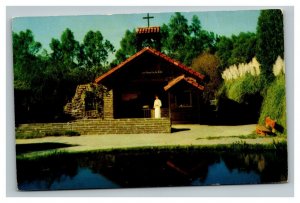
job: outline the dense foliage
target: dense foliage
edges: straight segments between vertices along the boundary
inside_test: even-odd
[[[114,52],[114,46],[108,41],[103,39],[100,31],[89,31],[86,35],[82,44],[75,40],[73,33],[68,27],[62,34],[60,39],[52,39],[50,45],[51,52],[41,51],[41,44],[35,41],[33,34],[30,30],[22,31],[19,33],[13,33],[13,52],[14,78],[16,118],[16,122],[22,122],[56,120],[60,120],[64,118],[63,107],[72,97],[78,84],[87,83],[95,79],[96,76],[106,71],[107,65],[108,54]]]
[[[203,93],[203,98],[206,103],[216,98],[216,93],[222,82],[221,74],[220,73],[218,68],[219,66],[219,60],[216,56],[216,55],[210,53],[204,52],[192,61],[192,63],[191,68],[201,73],[206,76],[205,79],[205,89]]]
[[[163,24],[161,27],[161,51],[171,57],[180,61],[189,66],[193,62],[191,61],[204,51],[213,52],[215,51],[215,45],[216,37],[214,33],[202,29],[201,23],[199,19],[196,15],[193,16],[191,24],[189,25],[188,21],[182,14],[177,12],[171,18],[168,24]],[[135,30],[131,31],[127,30],[123,38],[120,43],[120,48],[116,54],[116,58],[114,64],[121,62],[133,54],[138,51],[136,47],[137,47],[136,34]],[[148,42],[143,45],[147,46]]]
[[[277,76],[274,81],[270,84],[266,90],[266,94],[264,98],[264,100],[262,104],[260,117],[259,119],[259,123],[264,124],[266,116],[270,116],[273,120],[276,120],[276,123],[280,125],[283,130],[279,133],[283,133],[286,135],[287,131],[286,114],[286,101],[285,80],[285,75],[281,75]]]
[[[283,18],[283,14],[281,10],[276,9],[272,10],[262,10],[258,19],[257,30],[257,44],[256,55],[258,60],[261,64],[262,74],[264,74],[266,78],[271,79],[273,78],[272,67],[274,63],[278,56],[284,59],[284,41]]]
[[[200,20],[197,16],[193,16],[190,23],[181,13],[172,14],[169,23],[161,25],[161,38],[160,51],[200,72],[206,76],[205,87],[203,98],[206,104],[215,97],[218,91],[220,98],[229,100],[236,103],[251,107],[260,114],[259,122],[262,123],[266,115],[270,116],[285,128],[286,116],[284,68],[283,17],[281,10],[262,10],[258,20],[256,33],[242,32],[237,35],[227,36],[218,36],[203,29]],[[29,30],[13,33],[13,55],[14,75],[16,122],[22,122],[52,120],[60,120],[64,116],[63,107],[74,94],[77,85],[93,81],[95,77],[105,72],[111,67],[120,63],[138,51],[138,45],[136,30],[127,30],[120,42],[120,49],[115,52],[115,60],[108,64],[108,56],[116,51],[110,41],[104,39],[100,31],[88,31],[81,43],[76,40],[73,33],[68,27],[61,35],[60,39],[52,39],[50,45],[50,51],[42,50],[41,43],[35,41],[33,33]],[[232,107],[218,103],[227,109]],[[149,43],[145,43],[141,46],[149,46]],[[255,103],[252,107],[249,103]]]
[[[249,33],[251,32],[245,33],[243,32],[238,35],[233,35],[230,37],[221,36],[216,44],[216,55],[219,57],[220,61],[220,69],[223,70],[229,66],[236,64],[242,63],[246,63],[250,62],[255,55],[256,51],[256,34],[254,33]]]

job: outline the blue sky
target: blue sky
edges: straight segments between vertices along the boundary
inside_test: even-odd
[[[38,17],[18,17],[13,19],[12,28],[13,32],[19,32],[28,29],[32,30],[36,41],[40,41],[45,49],[49,50],[49,44],[52,38],[56,38],[59,39],[62,33],[66,28],[70,28],[73,32],[76,40],[82,42],[85,34],[90,30],[97,31],[95,30],[100,30],[105,39],[109,40],[117,50],[120,46],[120,41],[124,35],[124,34],[127,29],[132,30],[138,27],[147,26],[147,21],[141,18],[147,14],[143,13],[144,14],[126,14],[104,15],[93,15],[89,16],[85,15],[71,16],[60,16]],[[219,35],[231,36],[233,34],[237,35],[241,32],[256,32],[256,26],[259,14],[259,10],[245,10],[243,11],[217,11],[195,12],[180,12],[186,17],[190,23],[193,15],[197,15],[201,22],[202,28],[208,31],[211,31]],[[150,22],[150,26],[161,26],[163,23],[168,24],[170,17],[175,13],[150,13],[150,15],[155,17]]]

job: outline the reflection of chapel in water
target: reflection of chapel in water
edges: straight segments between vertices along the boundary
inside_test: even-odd
[[[102,85],[109,91],[103,94],[103,114],[100,116],[105,119],[108,118],[118,119],[123,118],[135,118],[154,117],[153,103],[156,95],[158,95],[162,103],[161,114],[162,118],[170,117],[172,122],[182,122],[186,123],[193,122],[198,122],[200,118],[201,99],[202,91],[204,90],[203,83],[204,76],[167,56],[159,51],[161,47],[161,38],[160,27],[151,27],[148,20],[148,27],[137,28],[136,32],[137,40],[137,48],[138,52],[96,79],[95,84]],[[147,15],[146,19],[152,18]],[[87,105],[91,107],[96,105]]]

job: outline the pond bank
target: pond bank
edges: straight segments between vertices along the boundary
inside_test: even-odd
[[[285,142],[287,138],[283,137],[273,137],[271,136],[263,137],[253,134],[256,124],[252,124],[250,125],[228,126],[189,125],[172,125],[173,133],[159,134],[129,134],[107,135],[84,135],[73,137],[48,137],[32,139],[16,139],[17,149],[23,154],[30,153],[47,153],[55,150],[55,152],[80,152],[100,150],[139,148],[138,149],[156,147],[164,148],[177,147],[202,146],[213,147],[219,145],[230,145],[236,143],[241,143],[251,145],[270,145],[274,143]],[[20,151],[20,146],[22,150]]]

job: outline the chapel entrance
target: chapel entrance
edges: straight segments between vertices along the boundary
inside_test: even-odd
[[[138,85],[125,85],[120,88],[115,90],[114,95],[114,118],[149,118],[153,117],[153,112],[152,112],[155,95],[159,95],[158,96],[162,103],[162,117],[169,117],[167,112],[169,107],[168,102],[168,93],[164,91],[163,87],[165,83],[160,82],[156,83],[150,82],[152,83],[142,83]]]

